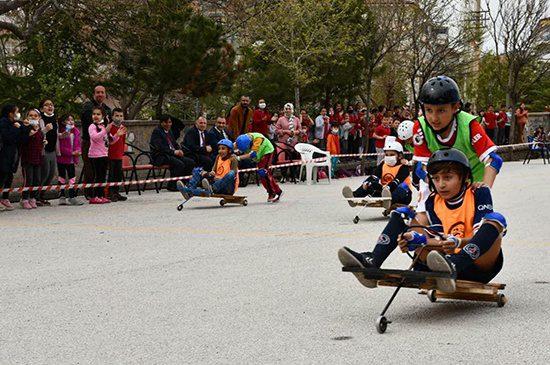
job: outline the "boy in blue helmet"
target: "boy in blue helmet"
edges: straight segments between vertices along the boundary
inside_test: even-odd
[[[193,196],[197,196],[204,195],[208,196],[215,194],[233,195],[236,191],[238,186],[238,162],[236,157],[233,153],[233,143],[227,139],[222,139],[217,143],[218,149],[218,153],[212,171],[208,172],[199,167],[194,169],[192,177],[186,187],[181,181],[177,181],[177,187],[185,199],[188,200]],[[197,187],[202,182],[202,188]]]
[[[428,161],[429,186],[432,191],[425,204],[425,210],[414,212],[407,207],[399,208],[391,213],[390,220],[380,236],[372,252],[356,252],[346,247],[341,248],[337,253],[342,264],[348,267],[379,268],[390,254],[399,246],[402,252],[415,250],[420,256],[414,270],[451,273],[451,278],[436,278],[437,289],[446,292],[454,292],[456,287],[455,279],[487,283],[498,274],[503,265],[503,256],[501,246],[507,223],[502,215],[493,211],[491,193],[488,187],[472,188],[472,172],[467,156],[459,150],[452,148],[445,148],[435,152]],[[421,228],[402,234],[409,225],[427,226],[441,234],[444,239],[438,240],[429,236]],[[360,272],[355,276],[364,286],[372,288],[377,286],[376,280],[366,279]],[[426,245],[429,250],[420,250]]]
[[[238,136],[235,143],[237,148],[243,155],[237,157],[240,159],[250,158],[257,162],[258,172],[262,184],[268,193],[268,202],[278,202],[282,194],[282,191],[275,180],[269,167],[273,158],[274,147],[268,138],[259,133],[248,133]]]

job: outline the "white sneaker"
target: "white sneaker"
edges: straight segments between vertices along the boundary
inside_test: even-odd
[[[456,277],[456,272],[452,263],[447,260],[442,254],[437,251],[429,251],[427,258],[427,265],[432,271],[437,272],[451,273],[452,278],[436,278],[437,291],[438,290],[443,292],[452,293],[456,291],[456,282],[454,278]]]
[[[352,189],[348,186],[344,186],[342,189],[342,195],[347,199],[353,199],[353,193]],[[348,205],[349,203],[350,207],[354,207],[357,206],[357,203],[351,200],[348,200]]]
[[[392,194],[388,186],[386,186],[382,189],[381,196],[383,198],[391,198],[388,200],[384,200],[383,202],[383,206],[388,212],[391,207],[392,203],[391,199],[392,195]]]
[[[67,202],[65,197],[60,197],[59,200],[59,205],[67,205]]]

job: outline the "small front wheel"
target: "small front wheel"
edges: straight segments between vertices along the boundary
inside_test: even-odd
[[[435,290],[429,290],[427,294],[429,300],[433,303],[437,301],[436,292]]]
[[[225,206],[226,202],[223,198],[221,201],[220,199],[220,206],[223,206],[221,207]]]
[[[359,217],[357,216],[353,219],[353,223],[356,224],[359,222]]]
[[[384,316],[379,316],[376,322],[376,328],[378,332],[378,333],[382,334],[385,333],[388,324],[392,322],[387,321],[386,317]]]
[[[247,198],[246,200],[245,198],[242,202],[243,207],[244,206],[247,206],[248,204]]]
[[[507,299],[504,294],[498,294],[497,306],[499,307],[503,307],[506,304],[507,300]]]
[[[183,205],[181,204],[177,206],[177,210],[180,211],[183,209]]]

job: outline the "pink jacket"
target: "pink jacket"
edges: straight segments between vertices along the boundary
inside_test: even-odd
[[[89,127],[88,131],[90,136],[90,146],[88,154],[88,158],[93,158],[108,157],[108,150],[109,140],[107,131],[104,125],[99,125],[99,132],[96,125],[92,123]],[[118,141],[118,137],[116,134],[113,138],[112,143]]]
[[[293,134],[291,134],[287,131],[291,130],[294,131],[295,130],[301,131],[301,127],[300,118],[293,116],[293,121],[294,127],[291,129],[289,119],[285,116],[283,116],[278,119],[275,126],[276,128],[276,133],[279,142],[283,142],[293,146],[298,142],[298,138]]]
[[[62,133],[58,133],[58,141],[56,147],[57,158],[57,162],[61,164],[78,164],[79,156],[73,156],[73,152],[81,152],[80,132],[75,126],[73,128],[67,137],[63,138],[61,136]]]

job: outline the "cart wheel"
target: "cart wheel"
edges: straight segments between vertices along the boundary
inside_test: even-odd
[[[387,217],[389,213],[388,210],[385,209],[383,212],[383,216],[386,217]]]
[[[376,326],[378,333],[382,334],[385,333],[388,324],[392,322],[390,321],[388,321],[385,316],[379,316],[376,322]]]
[[[221,199],[220,202],[220,206],[223,206],[221,207],[225,206],[226,202],[225,199]]]
[[[353,220],[353,223],[356,224],[358,223],[360,219],[359,218],[357,215]]]
[[[498,307],[502,307],[506,304],[507,300],[507,299],[504,294],[498,294],[497,301],[497,305]]]
[[[243,207],[244,206],[247,206],[248,204],[247,198],[246,200],[245,198],[242,202]]]
[[[429,302],[435,303],[437,300],[436,291],[434,290],[429,290],[427,294],[428,298],[431,301]]]
[[[180,211],[183,209],[183,204],[181,204],[177,206],[177,210]]]

